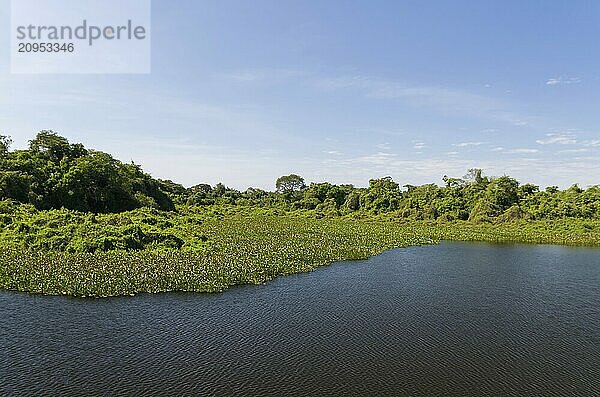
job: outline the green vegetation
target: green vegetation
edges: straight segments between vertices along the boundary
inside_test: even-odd
[[[50,131],[41,131],[30,143],[29,150],[8,151],[11,139],[0,135],[0,198],[7,198],[23,203],[29,203],[40,209],[63,208],[94,212],[118,212],[148,206],[169,210],[174,208],[172,200],[161,186],[161,182],[153,179],[134,164],[124,164],[105,153],[86,149],[82,144],[70,144],[68,140]]]
[[[531,183],[523,185],[508,176],[493,178],[484,176],[480,170],[471,170],[463,179],[443,177],[444,185],[401,186],[389,177],[371,180],[367,188],[325,183],[305,184],[303,178],[295,174],[279,177],[273,192],[250,188],[243,193],[225,186],[201,184],[188,188],[172,182],[153,179],[134,164],[124,164],[105,153],[90,150],[48,131],[42,131],[30,144],[30,149],[10,151],[10,138],[0,135],[0,289],[81,296],[107,296],[166,291],[220,291],[232,285],[262,283],[279,275],[307,271],[334,261],[366,258],[393,247],[435,243],[442,240],[537,243],[600,246],[600,187],[558,189],[553,186],[542,191]]]

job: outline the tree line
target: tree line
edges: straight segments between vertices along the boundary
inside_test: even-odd
[[[81,144],[72,144],[65,138],[51,131],[40,131],[34,139],[29,142],[29,149],[10,151],[11,139],[5,136],[0,136],[0,199],[11,199],[18,202],[32,204],[39,209],[66,208],[86,212],[121,212],[145,206],[150,206],[166,210],[174,209],[174,203],[159,181],[144,173],[138,165],[122,163],[106,153],[87,149]]]
[[[583,189],[576,185],[564,190],[552,186],[542,190],[534,184],[521,184],[515,179],[508,176],[495,177],[485,176],[481,169],[471,169],[463,178],[443,177],[443,184],[401,185],[389,177],[369,180],[369,187],[361,188],[348,184],[312,183],[307,185],[301,176],[293,174],[277,178],[274,191],[250,188],[243,192],[228,187],[220,183],[216,185],[199,184],[189,188],[173,182],[153,178],[134,163],[124,163],[103,152],[87,149],[81,144],[72,144],[65,138],[51,131],[41,131],[29,144],[29,149],[10,151],[10,137],[0,136],[0,199],[30,204],[39,209],[53,209],[64,208],[86,212],[102,213],[126,211],[142,207],[149,207],[165,210],[175,210],[175,205],[201,206],[221,204],[276,208],[286,210],[310,210],[318,217],[329,217],[362,212],[375,213],[392,213],[396,216],[411,219],[468,220],[480,222],[496,220],[577,218],[600,218],[600,185]]]

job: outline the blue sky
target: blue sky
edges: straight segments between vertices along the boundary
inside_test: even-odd
[[[489,175],[509,175],[541,185],[600,184],[600,2],[588,1],[221,1],[152,1],[152,73],[144,75],[18,75],[9,73],[9,30],[4,27],[0,36],[0,132],[12,135],[16,147],[24,147],[39,129],[52,129],[74,141],[111,153],[123,161],[134,160],[155,176],[188,184],[221,182],[239,189],[253,186],[272,189],[277,176],[294,172],[308,180],[366,185],[369,178],[389,175],[402,184],[440,183],[443,175],[461,177],[468,168],[480,167]],[[0,26],[9,26],[9,0],[0,0]]]

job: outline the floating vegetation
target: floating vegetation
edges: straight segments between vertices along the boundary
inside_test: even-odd
[[[478,224],[462,221],[449,222],[396,220],[392,217],[366,216],[356,220],[348,217],[316,219],[300,212],[277,215],[266,211],[249,210],[245,212],[223,208],[208,208],[204,210],[178,213],[137,210],[133,212],[101,216],[53,211],[24,216],[2,231],[0,255],[0,289],[46,294],[98,297],[177,291],[218,292],[237,284],[260,284],[281,275],[308,271],[335,261],[363,259],[391,248],[437,243],[441,240],[535,243],[600,246],[600,222],[575,220],[537,221],[520,221],[496,224]],[[113,233],[117,242],[129,238],[140,243],[106,246],[89,243],[112,234],[106,228],[125,228]],[[157,242],[146,237],[158,233],[169,236],[178,244]],[[40,243],[51,241],[53,236],[58,243],[40,249]],[[86,230],[96,230],[96,234],[85,235]],[[26,223],[30,228],[18,226]]]

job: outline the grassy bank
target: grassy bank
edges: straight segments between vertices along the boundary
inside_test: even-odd
[[[183,291],[216,292],[233,285],[263,283],[277,276],[307,271],[335,261],[363,259],[391,248],[436,243],[442,240],[534,243],[600,246],[600,222],[576,220],[538,221],[519,221],[510,223],[478,224],[462,221],[444,223],[429,221],[407,221],[388,216],[369,216],[316,219],[308,212],[285,213],[221,208],[206,208],[201,210],[189,209],[178,213],[137,211],[115,215],[93,216],[62,211],[14,213],[0,235],[0,289],[37,293],[100,297],[134,294],[144,292]]]

